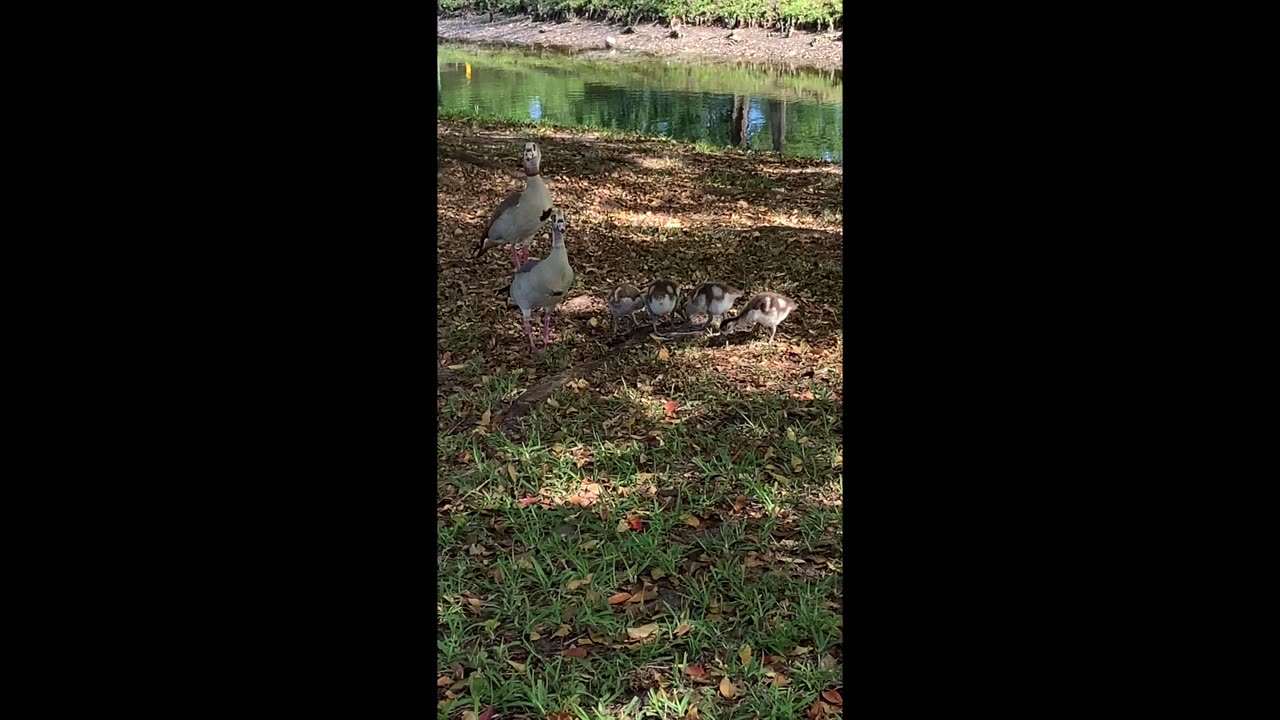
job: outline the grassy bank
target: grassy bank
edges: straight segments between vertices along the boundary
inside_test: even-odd
[[[438,0],[438,8],[445,10],[470,10],[476,12],[497,12],[509,14],[527,14],[542,20],[569,19],[576,17],[627,22],[655,21],[668,22],[675,20],[693,24],[719,23],[733,27],[741,25],[768,27],[830,30],[842,26],[842,4],[836,0]]]
[[[842,427],[841,168],[826,163],[722,151],[637,136],[445,119],[438,124],[438,409],[437,717],[471,719],[493,706],[507,718],[783,718],[835,716],[842,705]],[[543,175],[570,223],[565,238],[578,280],[556,317],[551,348],[531,356],[516,311],[506,307],[498,291],[510,280],[510,264],[501,251],[471,261],[469,251],[493,205],[521,183],[513,174],[521,144],[532,138],[544,151]],[[773,345],[749,336],[682,338],[638,332],[632,347],[618,344],[600,297],[618,281],[641,283],[659,273],[675,279],[684,291],[712,276],[751,291],[774,289],[798,299],[803,311],[783,324]],[[531,388],[549,392],[519,419],[507,420]],[[576,369],[569,382],[548,382],[562,371]],[[539,237],[533,254],[541,256],[549,243]]]

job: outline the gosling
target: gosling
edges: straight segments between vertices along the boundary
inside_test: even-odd
[[[606,299],[606,303],[613,320],[613,331],[616,335],[619,329],[618,322],[619,318],[625,316],[630,317],[634,328],[639,325],[636,315],[639,311],[644,310],[647,304],[645,294],[633,285],[623,284],[613,289]]]
[[[707,315],[707,324],[723,318],[739,297],[743,294],[741,290],[725,284],[713,282],[709,282],[699,285],[683,308],[682,315],[691,322],[695,315]]]
[[[769,341],[772,345],[777,327],[797,306],[797,302],[783,295],[771,292],[764,292],[752,296],[738,316],[724,320],[721,327],[721,333],[733,333],[738,326],[749,329],[757,323],[771,329]]]

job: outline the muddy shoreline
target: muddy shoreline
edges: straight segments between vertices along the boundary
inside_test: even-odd
[[[564,49],[594,57],[636,57],[689,58],[701,61],[764,62],[822,69],[842,68],[842,30],[831,33],[792,32],[790,38],[763,28],[743,28],[733,31],[720,27],[681,26],[681,38],[670,38],[671,29],[661,24],[642,23],[635,26],[635,33],[623,34],[623,24],[578,19],[566,22],[537,21],[528,16],[497,16],[489,23],[487,14],[438,17],[437,41],[490,43]],[[614,39],[610,48],[606,38]]]

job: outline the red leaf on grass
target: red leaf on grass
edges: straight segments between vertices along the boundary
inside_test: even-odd
[[[687,674],[693,677],[701,677],[706,675],[705,669],[700,666],[689,666],[685,669]]]
[[[477,718],[477,720],[490,720],[494,713],[495,709],[493,706],[488,706]]]
[[[837,705],[842,705],[842,695],[837,691],[831,690],[821,692],[822,698],[828,702]]]
[[[522,506],[526,506],[530,504],[539,502],[540,498],[536,496],[531,497],[521,498],[518,503]]]
[[[571,647],[565,649],[562,653],[563,656],[568,657],[586,657],[588,653],[586,649],[578,647]]]
[[[679,407],[679,403],[675,401],[667,401],[663,405],[664,414],[669,417],[674,417]]]
[[[643,523],[639,518],[634,518],[630,520],[631,527],[635,531],[641,531],[643,528]]]

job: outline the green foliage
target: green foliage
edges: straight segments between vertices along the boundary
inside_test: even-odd
[[[755,25],[768,27],[789,25],[794,27],[821,30],[842,26],[843,8],[838,0],[438,0],[438,8],[451,11],[464,10],[480,13],[491,11],[508,14],[529,14],[542,20],[581,16],[596,19],[669,22],[675,18],[698,24],[719,22],[727,24],[735,20]]]

